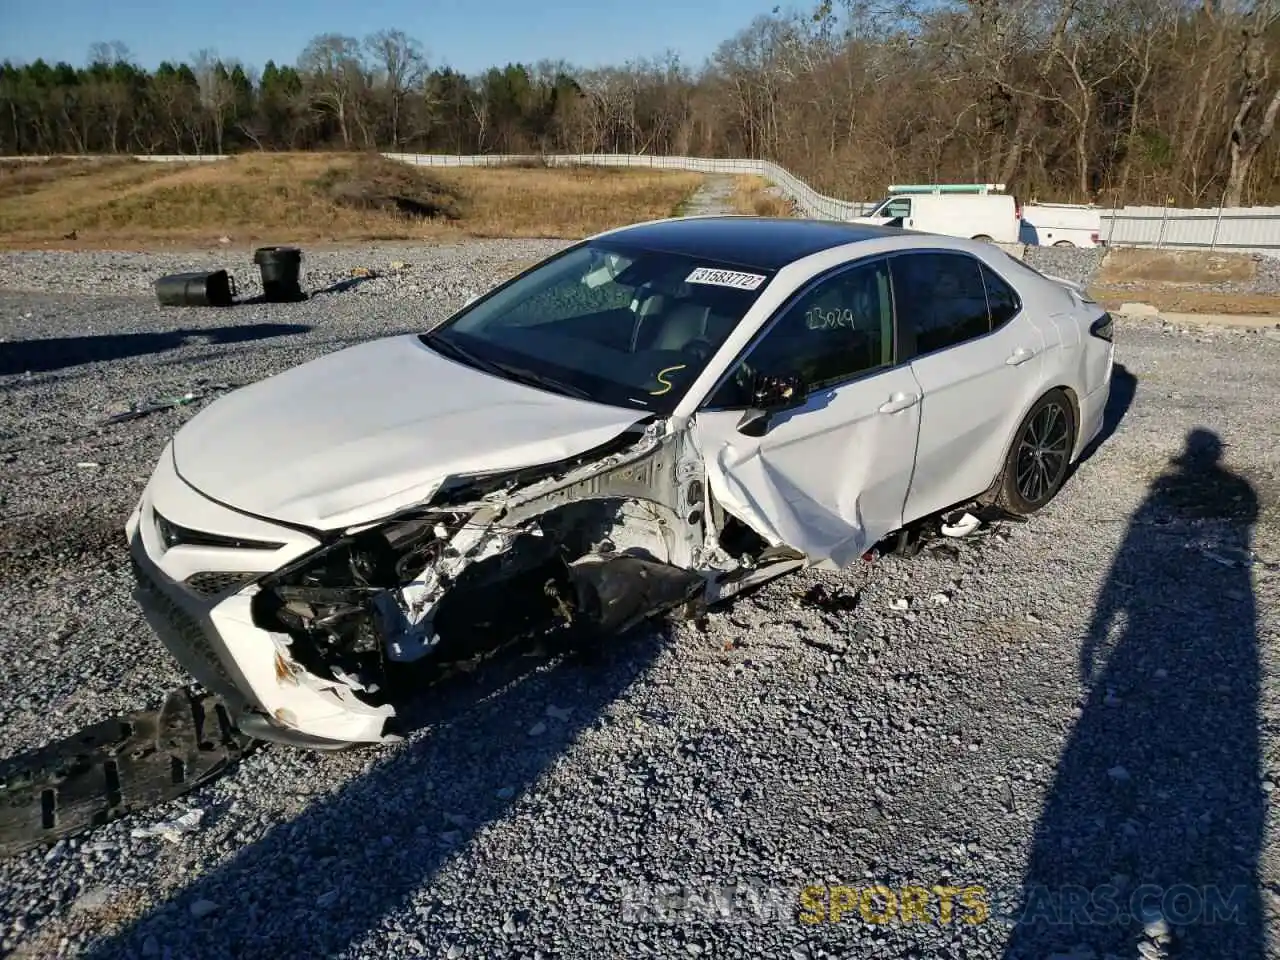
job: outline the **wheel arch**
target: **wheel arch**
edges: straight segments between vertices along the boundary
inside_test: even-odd
[[[996,466],[990,483],[979,499],[986,500],[992,497],[1000,481],[1010,450],[1017,439],[1019,430],[1031,409],[1049,393],[1058,390],[1064,393],[1071,405],[1074,433],[1070,463],[1074,463],[1078,457],[1081,447],[1079,430],[1081,414],[1078,395],[1072,387],[1064,383],[1047,386],[1033,394],[1030,400],[1019,410],[1014,427],[1002,448],[1002,454]]]

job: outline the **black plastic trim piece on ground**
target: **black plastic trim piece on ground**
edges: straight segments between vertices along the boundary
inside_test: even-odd
[[[139,712],[94,724],[64,739],[0,762],[0,857],[14,856],[35,847],[72,836],[132,813],[182,796],[218,776],[260,745],[236,727],[223,700],[212,694],[196,694],[186,687],[172,691],[159,709]]]

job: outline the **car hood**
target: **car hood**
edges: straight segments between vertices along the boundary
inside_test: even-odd
[[[428,498],[450,476],[523,468],[571,457],[608,442],[647,414],[567,397],[495,377],[438,355],[413,335],[386,338],[343,349],[224,395],[185,424],[173,439],[175,466],[182,479],[208,497],[247,513],[320,530],[332,530],[371,521]]]

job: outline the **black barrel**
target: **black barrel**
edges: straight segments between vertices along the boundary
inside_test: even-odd
[[[158,301],[163,306],[231,306],[235,291],[234,283],[225,269],[216,271],[183,273],[164,276],[155,281],[154,286]]]
[[[288,246],[269,246],[256,249],[254,255],[254,262],[260,267],[265,297],[268,302],[292,302],[306,299],[299,285],[300,267],[302,253],[299,248]]]

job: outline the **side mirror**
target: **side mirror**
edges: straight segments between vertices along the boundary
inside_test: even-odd
[[[768,431],[772,415],[802,405],[807,397],[807,386],[799,375],[776,375],[760,374],[755,377],[752,387],[752,406],[745,411],[737,426],[738,431],[747,436],[762,436]]]

